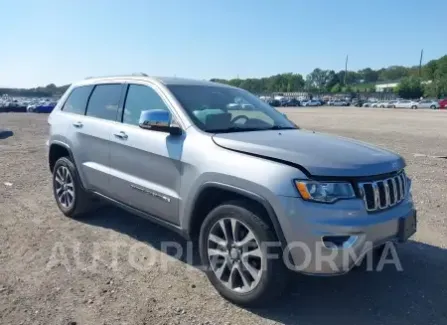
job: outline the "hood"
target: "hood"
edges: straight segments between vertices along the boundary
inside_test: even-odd
[[[213,135],[213,139],[216,144],[224,148],[250,154],[287,162],[302,167],[310,174],[314,176],[343,177],[356,177],[380,175],[400,170],[405,167],[405,162],[402,157],[390,151],[356,140],[300,129],[296,130],[237,132]]]

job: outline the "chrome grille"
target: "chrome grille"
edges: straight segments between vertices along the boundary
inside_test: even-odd
[[[387,209],[396,205],[402,201],[406,197],[407,191],[407,179],[404,172],[401,172],[395,176],[385,179],[368,182],[363,182],[358,184],[360,193],[363,199],[368,212],[373,212]]]

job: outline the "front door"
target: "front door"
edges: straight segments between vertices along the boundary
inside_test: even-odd
[[[143,129],[138,126],[139,119],[141,111],[156,109],[170,110],[168,106],[154,89],[146,85],[129,84],[122,114],[122,123],[114,126],[111,143],[110,154],[110,190],[114,192],[114,198],[137,209],[174,224],[179,224],[179,193],[182,170],[182,162],[181,162],[183,143],[185,135],[173,136],[168,133]]]

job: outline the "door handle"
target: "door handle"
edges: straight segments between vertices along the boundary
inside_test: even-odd
[[[81,122],[77,122],[73,123],[73,126],[77,128],[81,128],[83,125],[83,123]]]
[[[114,136],[123,140],[126,140],[128,137],[126,133],[122,131],[118,132],[120,133],[114,133]]]

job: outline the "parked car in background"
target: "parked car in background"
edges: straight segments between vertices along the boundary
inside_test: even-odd
[[[370,107],[375,108],[380,108],[378,107],[384,108],[385,106],[385,102],[380,101],[378,102],[371,103]]]
[[[49,102],[47,103],[41,104],[36,106],[33,110],[33,112],[40,113],[51,113],[54,108],[55,107],[57,103],[55,102]]]
[[[275,107],[279,107],[281,106],[281,102],[279,100],[275,99],[271,99],[266,102],[271,106]]]
[[[23,102],[16,99],[13,100],[8,102],[3,109],[3,111],[8,112],[26,112],[26,107],[24,103]]]
[[[34,110],[37,106],[37,104],[29,104],[26,109],[27,112],[34,112]]]
[[[399,101],[395,100],[391,100],[389,101],[384,103],[384,107],[387,108],[396,108],[396,103]]]
[[[302,102],[302,106],[306,106],[304,107],[311,106],[321,106],[321,102],[318,100],[310,100]]]
[[[417,106],[413,108],[422,108],[439,109],[440,107],[440,105],[438,101],[431,99],[423,99],[418,102],[415,102],[414,106]]]
[[[394,105],[395,108],[406,108],[417,109],[418,107],[418,102],[411,100],[398,100]]]
[[[290,98],[288,99],[282,103],[282,106],[289,107],[296,107],[301,106],[301,105],[300,101],[295,98]]]
[[[370,107],[375,103],[377,102],[368,100],[366,101],[362,104],[362,107]]]
[[[443,99],[438,102],[440,106],[438,107],[442,109],[443,109],[447,108],[447,98],[446,98],[444,99]]]
[[[330,105],[333,106],[348,106],[351,104],[347,101],[342,99],[336,99],[332,101],[331,101]]]
[[[351,104],[352,106],[359,107],[363,107],[364,103],[365,105],[365,100],[360,99],[356,99],[352,101]]]

